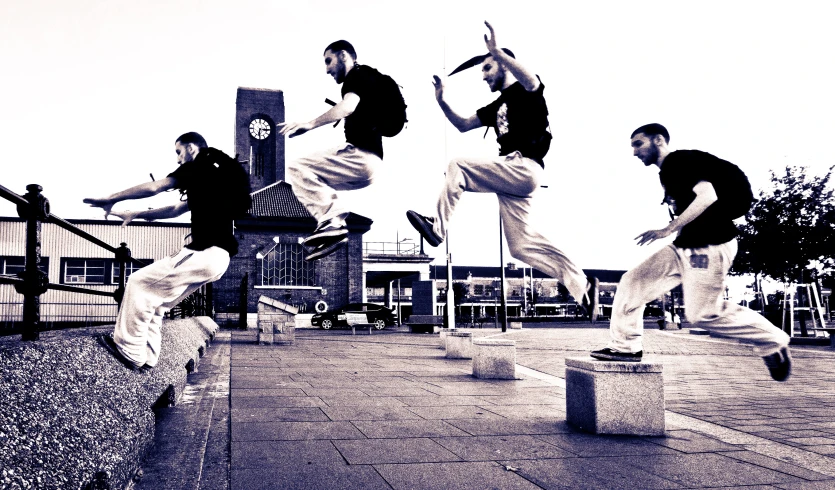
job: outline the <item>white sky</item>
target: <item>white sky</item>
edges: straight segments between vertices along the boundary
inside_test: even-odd
[[[192,0],[32,0],[0,3],[0,140],[3,150],[1,184],[21,194],[28,183],[41,183],[56,215],[66,218],[101,218],[101,213],[82,204],[83,197],[98,197],[171,172],[176,166],[172,140],[185,131],[200,131],[212,145],[233,154],[236,87],[243,86],[285,90],[287,120],[310,120],[328,108],[322,100],[339,98],[339,88],[325,72],[321,51],[331,42],[342,37],[354,43],[359,60],[393,76],[404,88],[410,124],[397,138],[385,140],[386,164],[372,188],[341,194],[351,210],[375,220],[367,242],[419,237],[404,217],[409,208],[428,214],[433,208],[447,160],[458,155],[495,156],[498,150],[492,131],[482,140],[483,129],[461,135],[448,124],[434,101],[431,75],[446,73],[473,55],[485,53],[483,20],[493,23],[499,43],[544,80],[554,140],[545,164],[549,188],[540,190],[534,203],[538,228],[583,268],[629,269],[660,246],[636,247],[633,238],[647,229],[664,227],[668,219],[655,167],[646,168],[632,155],[628,137],[634,128],[649,121],[665,124],[671,132],[671,147],[705,150],[740,165],[758,190],[767,184],[768,170],[803,164],[819,175],[833,163],[832,136],[835,132],[832,8],[826,1],[763,2],[737,1],[670,2],[484,1],[309,1],[305,2]],[[451,223],[450,249],[458,265],[498,265],[498,208],[494,195],[466,194]],[[447,101],[466,117],[495,98],[474,68],[447,80]],[[342,124],[336,130],[327,126],[286,142],[287,160],[343,141]],[[0,199],[0,215],[15,216],[14,206]],[[174,193],[158,197],[150,205],[165,205],[177,198]],[[444,251],[426,248],[442,261]],[[128,203],[122,206],[137,209],[148,204]]]

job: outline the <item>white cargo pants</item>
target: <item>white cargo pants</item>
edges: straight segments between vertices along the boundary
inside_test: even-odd
[[[493,193],[497,195],[505,236],[511,256],[556,279],[565,286],[577,302],[581,302],[588,287],[588,281],[583,271],[549,241],[529,225],[532,194],[538,189],[544,169],[535,161],[524,157],[517,151],[508,155],[493,159],[457,158],[449,161],[444,188],[437,202],[434,230],[440,237],[446,238],[447,226],[457,204],[464,192]]]
[[[227,269],[230,259],[228,252],[220,247],[211,247],[201,252],[184,248],[176,254],[153,263],[131,274],[127,282],[126,289],[117,318],[113,338],[121,353],[138,367],[146,364],[152,367],[156,365],[159,359],[161,343],[161,326],[163,315],[183,299],[205,284],[219,279]]]
[[[724,282],[737,251],[737,240],[732,240],[723,244],[693,249],[684,249],[670,245],[661,249],[622,277],[615,296],[610,327],[610,341],[608,347],[619,352],[635,353],[642,351],[643,315],[645,304],[656,299],[678,285],[682,284],[686,319],[700,327],[729,337],[748,341],[753,344],[755,353],[761,356],[772,354],[789,343],[789,336],[753,310],[723,300]]]
[[[332,227],[340,227],[345,225],[345,220],[349,212],[340,205],[336,191],[353,190],[361,189],[371,185],[375,171],[382,161],[376,154],[357,148],[350,144],[346,144],[324,151],[315,153],[291,162],[287,168],[288,181],[292,186],[295,194],[299,200],[316,220],[320,224],[330,220]]]

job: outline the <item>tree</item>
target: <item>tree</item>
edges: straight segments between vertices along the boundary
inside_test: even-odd
[[[766,276],[779,281],[792,282],[802,282],[831,271],[835,262],[835,198],[829,184],[835,165],[823,177],[809,176],[805,167],[787,166],[782,174],[771,173],[771,188],[760,192],[760,197],[746,217],[746,223],[740,227],[739,250],[732,271],[737,274],[751,273]]]

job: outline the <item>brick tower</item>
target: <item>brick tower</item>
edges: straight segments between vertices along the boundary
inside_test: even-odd
[[[256,191],[285,178],[285,162],[284,137],[277,135],[276,124],[284,122],[285,114],[283,92],[278,90],[239,87],[237,90],[235,128],[235,148],[240,160],[250,161],[248,168],[252,190]]]

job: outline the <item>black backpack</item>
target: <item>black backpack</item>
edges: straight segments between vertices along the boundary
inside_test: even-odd
[[[205,180],[206,190],[214,196],[206,196],[214,201],[219,210],[234,219],[241,218],[248,213],[252,205],[250,180],[241,163],[237,160],[237,156],[233,159],[223,152],[214,148],[204,148],[199,154],[207,153],[204,157],[210,167],[208,173],[202,176]]]
[[[400,90],[400,87],[392,77],[381,73],[376,69],[365,66],[376,75],[376,96],[374,100],[375,112],[378,116],[377,124],[374,129],[383,136],[388,137],[393,137],[400,133],[407,121],[406,108],[407,106]]]

